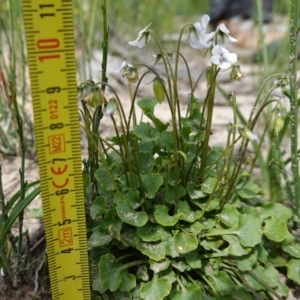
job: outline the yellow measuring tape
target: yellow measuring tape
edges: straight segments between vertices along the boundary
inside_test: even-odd
[[[23,0],[23,10],[31,84],[35,126],[35,130],[42,196],[47,249],[52,295],[52,299],[60,299],[73,300],[90,299],[90,290],[86,232],[86,224],[81,165],[81,156],[77,101],[76,70],[74,47],[72,0]]]

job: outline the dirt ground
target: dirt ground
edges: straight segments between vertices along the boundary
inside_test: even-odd
[[[30,272],[26,273],[26,277],[17,278],[13,288],[0,274],[0,299],[50,299],[49,295],[49,291],[44,289],[47,278],[43,276],[44,272],[39,269],[44,258],[45,245],[41,232],[39,237],[33,237],[42,226],[41,219],[34,218],[32,213],[34,208],[41,208],[41,199],[38,198],[32,202],[25,212],[25,226],[24,230],[28,230],[29,234],[32,238],[32,247],[37,246],[32,252],[33,257],[38,258],[32,264]],[[251,62],[250,57],[255,49],[249,49],[245,51],[245,45],[238,45],[233,48],[239,55],[244,60],[240,62],[244,77],[240,81],[230,82],[228,71],[220,73],[218,77],[218,81],[220,85],[226,92],[235,92],[237,99],[237,103],[243,115],[247,118],[258,93],[259,88],[263,80],[263,71],[261,66]],[[214,133],[211,139],[211,145],[224,146],[227,136],[229,122],[233,120],[232,109],[227,104],[220,92],[217,92],[213,120],[213,129]],[[2,167],[2,177],[5,199],[8,200],[19,187],[19,178],[20,158],[7,156],[0,154],[0,163]],[[126,55],[123,57],[109,56],[108,61],[108,74],[109,82],[116,90],[122,100],[126,113],[128,113],[130,106],[130,101],[127,90],[126,81],[122,78],[120,74],[113,72],[119,68]],[[184,46],[182,52],[188,60],[193,81],[195,81],[204,68],[209,65],[209,59],[200,54],[196,51]],[[188,79],[184,66],[180,63],[179,76],[179,95],[183,113],[187,108],[189,90]],[[39,179],[37,160],[34,156],[32,159],[26,159],[25,179],[29,182]],[[101,75],[101,67],[102,52],[98,50],[93,52],[93,55],[91,67],[94,81],[100,81]],[[136,49],[125,50],[124,53],[134,57],[138,57],[150,63],[154,61],[151,57],[151,50],[144,49],[140,50]],[[152,85],[147,83],[151,82],[151,77],[147,77],[143,86],[138,93],[138,98],[145,97],[153,97]],[[167,121],[171,118],[168,110],[167,103],[163,103],[157,107],[155,112],[163,121]],[[111,122],[108,117],[104,117],[100,126],[100,133],[104,136],[111,134],[112,130]],[[206,82],[202,78],[194,94],[202,101],[206,90]],[[82,135],[82,155],[86,157],[86,143],[84,135]],[[300,299],[300,297],[291,294],[287,299],[289,300]],[[259,137],[261,133],[261,128],[257,127],[254,131]],[[117,41],[113,46],[118,47]],[[32,110],[29,104],[28,111]],[[133,64],[135,61],[127,61]],[[107,99],[110,95],[108,90]],[[156,68],[161,71],[161,67]],[[39,294],[38,291],[44,291]]]

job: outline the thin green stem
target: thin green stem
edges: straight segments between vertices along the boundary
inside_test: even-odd
[[[294,188],[293,193],[293,206],[294,212],[300,219],[300,185],[299,166],[298,159],[299,161],[298,152],[298,107],[297,94],[298,90],[297,85],[297,65],[298,47],[298,43],[297,38],[299,30],[298,26],[299,10],[299,0],[291,0],[290,3],[290,44],[289,67],[290,93],[291,96],[290,101],[291,106],[290,113],[291,142],[291,172],[292,170]]]
[[[105,0],[103,0],[103,4],[101,7],[103,15],[103,37],[102,48],[103,52],[102,57],[102,82],[108,83],[108,79],[106,75],[107,63],[108,52],[109,36],[109,28],[107,24],[107,1]],[[106,85],[104,84],[102,84],[101,88],[103,91],[104,93]]]
[[[216,77],[219,71],[216,65],[212,64],[212,66],[210,72],[210,87],[205,102],[207,106],[207,113],[205,131],[205,137],[202,146],[201,161],[201,165],[199,170],[199,174],[202,174],[206,166],[206,157],[208,153],[209,143],[211,131],[212,121],[214,106],[215,95],[216,83]]]
[[[262,4],[262,0],[256,0],[257,11],[258,17],[258,28],[259,38],[259,42],[261,49],[263,58],[264,70],[264,76],[268,76],[269,70],[269,65],[267,49],[265,42],[264,34],[263,29],[264,25],[263,24],[263,15]]]

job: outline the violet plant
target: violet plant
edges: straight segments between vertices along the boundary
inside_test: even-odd
[[[228,95],[228,101],[232,108],[233,119],[224,148],[210,146],[217,77],[220,72],[227,72],[231,80],[240,80],[242,76],[236,53],[230,53],[225,44],[236,41],[223,23],[215,31],[207,34],[208,16],[204,15],[198,23],[185,25],[179,35],[176,50],[166,52],[150,24],[139,32],[136,40],[129,42],[131,46],[144,47],[150,42],[156,43],[159,50],[155,55],[155,63],[162,63],[163,72],[145,63],[130,64],[124,61],[119,71],[127,82],[131,107],[129,115],[125,114],[121,101],[111,83],[87,81],[79,86],[79,98],[82,104],[81,113],[89,147],[89,157],[84,162],[85,195],[87,202],[89,237],[88,241],[93,299],[143,299],[148,300],[179,299],[281,299],[287,296],[290,289],[279,280],[282,269],[289,280],[299,285],[300,244],[292,233],[293,219],[292,210],[279,203],[265,201],[261,187],[252,181],[251,170],[256,160],[252,158],[250,170],[246,169],[248,143],[256,143],[254,158],[258,156],[264,135],[258,137],[254,132],[257,121],[265,109],[273,104],[272,119],[263,131],[279,132],[286,117],[286,111],[281,100],[272,98],[276,85],[259,105],[260,92],[246,125],[238,123],[237,102],[234,92]],[[195,92],[201,76],[193,83],[187,61],[180,50],[183,34],[189,28],[189,42],[194,49],[206,49],[205,59],[210,60],[210,67],[201,74],[206,74],[207,88],[202,99]],[[182,107],[178,81],[178,66],[181,61],[185,64],[190,83],[189,103],[186,112]],[[150,77],[153,83],[153,97],[139,99],[138,90]],[[115,133],[105,139],[99,133],[102,120],[106,121],[111,118]],[[167,101],[171,117],[169,122],[161,121],[156,113],[163,101]],[[138,120],[137,109],[142,111],[143,118]],[[104,94],[101,85],[107,88]],[[147,70],[140,74],[142,67]]]

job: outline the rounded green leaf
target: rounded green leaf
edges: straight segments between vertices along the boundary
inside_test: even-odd
[[[289,232],[286,225],[286,222],[281,219],[280,219],[272,217],[269,219],[265,220],[265,225],[263,229],[263,232],[267,237],[269,239],[276,242],[282,242],[289,234]]]
[[[141,265],[138,269],[136,274],[137,278],[138,278],[144,281],[149,281],[149,276],[147,267],[144,264],[142,267]]]
[[[102,196],[98,196],[93,202],[92,206],[90,208],[90,214],[93,219],[105,213],[106,209],[106,199]]]
[[[217,178],[213,177],[209,177],[202,183],[201,187],[201,189],[204,193],[208,194],[211,194],[213,191],[218,180]]]
[[[158,278],[155,274],[151,282],[145,283],[141,283],[141,288],[140,293],[142,298],[146,300],[160,300],[164,299],[164,297],[168,296],[171,290],[171,286],[172,286],[168,279],[164,278]]]
[[[259,186],[256,184],[250,181],[246,181],[239,183],[236,187],[236,189],[241,197],[247,199],[251,198],[258,194],[261,190]]]
[[[251,214],[240,215],[240,220],[239,229],[235,231],[235,234],[239,237],[241,244],[245,247],[253,247],[261,242],[262,234],[261,225],[261,221],[258,215],[253,213],[253,214],[249,215]]]
[[[201,232],[202,228],[202,224],[200,222],[196,221],[196,222],[182,226],[181,227],[180,229],[184,232],[189,235],[197,235]]]
[[[239,269],[239,270],[244,271],[249,271],[253,269],[253,265],[257,262],[257,252],[256,250],[252,250],[249,254],[243,256],[237,257],[235,259],[236,262]]]
[[[291,259],[288,263],[287,267],[288,272],[287,273],[288,278],[294,281],[299,284],[300,284],[300,260],[298,259]]]
[[[107,232],[99,228],[99,230],[93,232],[88,241],[88,249],[90,250],[93,248],[103,246],[107,244],[112,240],[112,236]]]
[[[118,215],[122,221],[131,225],[138,227],[142,226],[146,224],[148,220],[148,217],[146,213],[144,212],[138,212],[133,209],[132,208],[128,203],[121,201],[123,202],[118,203],[116,210]]]
[[[194,284],[180,291],[178,290],[173,290],[171,294],[170,293],[170,298],[173,300],[189,300],[202,299],[202,296],[203,292],[201,286]]]
[[[221,213],[218,215],[220,219],[226,226],[231,227],[238,227],[239,221],[239,213],[236,208],[232,205],[228,203],[224,206],[224,207]]]
[[[137,233],[143,241],[149,242],[162,240],[161,239],[163,234],[162,230],[163,231],[162,227],[159,225],[148,222],[144,226],[140,227],[137,228]]]
[[[116,291],[119,287],[121,283],[122,280],[121,275],[121,270],[122,272],[121,266],[117,264],[117,262],[115,258],[112,254],[106,254],[101,257],[98,267],[99,267],[99,275],[100,281],[105,289],[105,290],[109,289],[111,292]]]
[[[149,260],[150,268],[152,270],[156,273],[158,273],[162,271],[167,269],[169,267],[170,263],[170,262],[166,257],[164,260],[160,261]]]
[[[222,296],[228,294],[230,294],[233,289],[234,289],[235,285],[228,274],[226,272],[222,271],[215,275],[209,274],[208,273],[209,276],[212,280],[212,282],[211,282],[217,292],[221,294]]]
[[[200,258],[199,260],[199,258],[196,251],[188,253],[185,255],[185,259],[189,266],[193,269],[201,269],[202,267],[202,263]]]
[[[199,211],[195,211],[191,210],[187,202],[185,201],[178,201],[178,208],[177,212],[181,214],[180,219],[185,221],[188,222],[192,223],[194,222],[201,217],[201,212]]]
[[[234,235],[223,235],[222,238],[229,243],[229,246],[225,249],[223,251],[231,255],[238,256],[242,256],[248,254],[250,250],[250,248],[246,249],[240,244],[240,241],[238,237]]]
[[[163,178],[160,174],[156,173],[146,173],[148,174],[141,175],[141,178],[146,197],[150,199],[153,199],[158,191],[160,187],[163,183]]]
[[[115,190],[114,184],[113,184],[112,180],[113,175],[111,173],[111,177],[108,175],[107,170],[102,164],[95,172],[94,176],[98,182],[98,184],[101,190],[106,192],[107,191],[111,191]]]
[[[198,240],[196,236],[187,235],[186,233],[182,232],[176,232],[174,238],[174,243],[176,251],[181,254],[190,252],[194,250],[198,247]]]
[[[166,254],[166,243],[164,242],[158,244],[142,242],[137,246],[137,249],[141,251],[142,253],[146,255],[152,259],[156,261],[160,261],[165,258]]]
[[[169,213],[169,209],[165,206],[161,205],[157,205],[155,208],[154,215],[156,221],[160,224],[164,226],[174,226],[179,220],[181,215],[179,214],[175,214],[174,216],[170,216]]]
[[[300,244],[298,243],[294,244],[284,245],[282,245],[283,250],[287,253],[288,253],[292,256],[296,258],[300,258]]]
[[[126,272],[127,271],[122,271],[121,274],[121,281],[122,279],[120,286],[120,291],[124,292],[128,292],[136,286],[136,278],[135,276],[131,274]]]
[[[266,218],[270,217],[274,217],[287,221],[292,217],[292,210],[285,206],[279,203],[269,203],[264,205],[263,205],[261,209],[261,217],[265,219]]]

